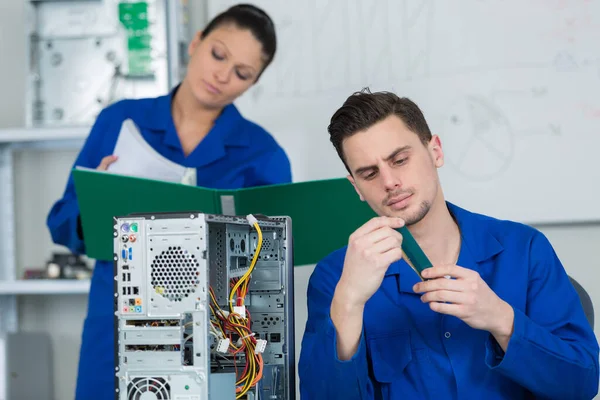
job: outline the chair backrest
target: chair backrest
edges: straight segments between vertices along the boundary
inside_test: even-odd
[[[593,330],[594,327],[594,309],[593,304],[591,298],[584,288],[573,278],[569,276],[570,281],[576,290],[579,296],[585,314]]]

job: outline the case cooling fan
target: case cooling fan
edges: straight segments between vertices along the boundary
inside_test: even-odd
[[[128,391],[127,400],[171,400],[169,385],[165,379],[160,377],[139,377],[132,379],[128,386]]]
[[[193,294],[198,286],[200,273],[199,269],[200,265],[196,256],[192,252],[185,249],[180,246],[169,246],[156,255],[151,265],[151,284],[154,290],[169,300],[177,302]]]

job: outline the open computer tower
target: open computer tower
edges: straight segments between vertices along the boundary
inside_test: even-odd
[[[115,326],[115,400],[159,399],[216,400],[251,399],[293,400],[295,396],[293,269],[291,221],[286,217],[245,217],[195,213],[164,213],[160,214],[138,214],[114,218]]]

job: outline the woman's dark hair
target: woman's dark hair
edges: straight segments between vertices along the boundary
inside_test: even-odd
[[[212,31],[220,26],[228,24],[233,24],[241,29],[247,29],[252,32],[253,36],[262,44],[264,60],[264,66],[259,76],[272,61],[276,52],[277,43],[274,23],[267,13],[255,6],[248,4],[238,4],[217,15],[210,21],[201,34],[201,39],[207,36]]]

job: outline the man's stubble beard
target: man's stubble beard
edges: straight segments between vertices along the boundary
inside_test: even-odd
[[[412,215],[406,217],[404,221],[405,222],[405,226],[410,226],[418,223],[419,222],[427,215],[431,208],[431,203],[427,201],[423,201],[420,205],[419,209]]]

